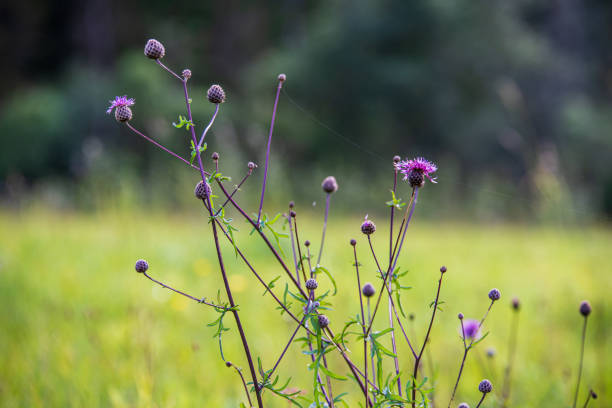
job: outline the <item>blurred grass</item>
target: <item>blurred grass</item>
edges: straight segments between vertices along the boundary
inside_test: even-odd
[[[150,261],[152,276],[197,296],[215,297],[221,285],[209,228],[203,215],[184,216],[134,212],[111,212],[83,215],[31,210],[23,213],[0,212],[0,387],[0,407],[182,407],[186,406],[235,407],[245,398],[235,373],[224,366],[209,323],[218,317],[214,311],[164,290],[133,271],[134,260],[143,257]],[[457,312],[463,312],[469,318],[480,318],[488,305],[487,291],[494,286],[502,291],[502,300],[494,306],[485,326],[492,333],[469,357],[457,400],[475,404],[478,397],[477,382],[490,377],[495,391],[483,406],[496,407],[506,358],[511,296],[519,296],[522,302],[512,406],[569,407],[575,384],[581,325],[578,305],[585,297],[592,302],[594,311],[589,321],[581,402],[589,385],[601,395],[595,406],[609,405],[612,381],[610,289],[612,285],[609,263],[612,233],[607,229],[423,223],[415,219],[400,265],[410,271],[403,282],[415,288],[403,295],[405,310],[415,313],[417,340],[423,336],[440,264],[449,266],[440,298],[446,302],[432,332],[431,350],[435,361],[436,400],[445,407],[457,372],[463,348],[457,333]],[[272,367],[295,324],[279,315],[270,297],[261,297],[263,291],[224,241],[224,252],[231,280],[254,356],[261,356],[266,368]],[[335,274],[340,290],[329,316],[337,332],[359,309],[348,239],[358,238],[364,281],[374,281],[374,268],[358,230],[360,220],[357,216],[331,219],[323,262]],[[248,238],[249,229],[240,219],[238,241],[267,281],[283,274],[257,238]],[[295,387],[311,390],[311,377],[306,368],[309,359],[294,345],[278,370],[284,380],[290,376]],[[230,317],[226,321],[231,330],[224,338],[225,357],[248,370]],[[320,217],[301,216],[301,239],[311,239],[315,251],[320,235]],[[379,218],[375,241],[381,258],[388,241],[383,220]],[[410,357],[400,338],[403,372],[409,372]],[[264,396],[268,407],[288,406],[274,396]],[[346,373],[344,365],[335,355],[330,361],[336,372]],[[336,393],[355,386],[349,382],[336,384]],[[497,355],[488,361],[484,350],[494,347]],[[360,362],[359,346],[352,347],[353,361]],[[386,322],[386,313],[380,313],[379,328]],[[349,399],[352,408],[360,399]],[[278,284],[275,292],[280,293],[284,284]],[[320,286],[330,287],[324,277]]]

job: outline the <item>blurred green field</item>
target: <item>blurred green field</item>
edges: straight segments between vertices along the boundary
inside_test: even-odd
[[[152,276],[198,296],[214,297],[221,286],[210,231],[204,216],[114,212],[81,215],[34,211],[0,213],[0,392],[0,407],[237,407],[244,395],[235,373],[224,366],[209,323],[218,317],[214,311],[162,289],[133,271],[134,260],[142,257],[149,260]],[[610,308],[612,231],[605,229],[423,223],[417,218],[409,231],[409,241],[399,264],[410,271],[403,283],[415,287],[404,295],[404,307],[416,315],[413,329],[423,338],[440,264],[449,266],[441,297],[446,302],[433,330],[431,349],[435,362],[436,406],[446,406],[463,351],[457,330],[457,312],[463,312],[469,318],[480,318],[488,305],[487,291],[494,286],[502,291],[502,300],[495,305],[485,327],[492,332],[469,357],[457,400],[475,406],[479,396],[477,385],[482,378],[490,378],[495,390],[482,406],[497,407],[509,332],[511,296],[519,296],[522,304],[511,407],[570,407],[575,383],[582,317],[577,312],[579,301],[589,298],[594,310],[589,322],[581,402],[591,385],[601,396],[592,406],[610,406],[612,389],[612,312]],[[263,291],[224,241],[224,253],[253,353],[271,368],[295,325],[277,312],[270,296],[261,297]],[[373,263],[364,251],[366,242],[358,232],[360,218],[332,219],[323,263],[335,274],[341,291],[333,301],[339,306],[328,314],[335,329],[359,311],[348,239],[358,237],[365,281],[374,281]],[[247,225],[236,219],[239,243],[268,281],[282,273],[256,237],[249,238]],[[278,370],[282,378],[293,377],[292,385],[310,391],[312,378],[306,367],[309,359],[294,345]],[[232,321],[226,321],[231,330],[223,340],[226,358],[247,368]],[[315,249],[320,236],[319,219],[311,215],[301,226],[303,239],[310,239]],[[374,237],[380,253],[387,250],[387,235],[383,222],[376,220],[380,228]],[[286,402],[266,393],[266,407],[287,407]],[[404,373],[409,371],[410,357],[400,339]],[[330,360],[336,372],[346,373],[345,367],[335,354]],[[352,347],[353,361],[361,361],[359,346]],[[336,394],[354,385],[336,382]],[[485,350],[493,346],[497,355],[487,360]],[[379,327],[386,321],[385,313],[380,313]],[[351,408],[358,406],[357,399],[349,399]],[[323,278],[320,286],[330,286]]]

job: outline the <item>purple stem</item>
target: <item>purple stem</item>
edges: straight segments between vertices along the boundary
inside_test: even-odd
[[[174,72],[174,71],[170,69],[166,66],[158,59],[156,59],[155,62],[161,67],[175,77],[180,81],[184,83],[185,83],[185,80]]]
[[[233,197],[247,179],[252,173],[252,170],[248,169],[250,170],[247,173],[240,182],[235,188],[229,196],[230,197]],[[220,207],[215,214],[216,217],[227,204],[229,202],[229,198],[220,206]]]
[[[513,314],[512,324],[510,333],[508,362],[505,371],[504,381],[502,391],[502,408],[506,408],[507,407],[510,394],[511,384],[511,374],[514,357],[516,351],[516,347],[518,328],[519,310],[515,310]]]
[[[330,198],[331,194],[327,193],[326,199],[326,203],[323,228],[322,235],[322,237],[319,252],[317,260],[317,265],[320,265],[320,262],[323,250],[325,237],[326,230],[328,217],[330,204]]]
[[[195,301],[215,308],[221,310],[227,309],[226,307],[217,305],[212,303],[210,303],[204,300],[206,298],[198,298],[176,289],[157,280],[153,278],[144,271],[144,276],[161,286],[165,288],[173,291]]]
[[[263,182],[260,202],[258,214],[257,223],[258,229],[261,219],[261,215],[263,204],[266,184],[269,164],[269,160],[273,130],[278,103],[280,93],[282,86],[283,81],[279,80],[273,110],[270,127],[267,148],[265,166]]]
[[[579,366],[578,377],[575,394],[573,405],[573,408],[577,407],[576,406],[578,396],[579,392],[579,388],[581,380],[582,370],[583,366],[584,348],[585,344],[586,332],[588,318],[586,315],[584,318],[584,323],[582,333],[581,347],[580,360]]]
[[[304,322],[304,321],[308,315],[306,314],[305,314],[301,321],[298,324],[296,328],[282,352],[275,364],[274,366],[268,375],[268,378],[271,378],[274,372],[280,363],[281,361],[296,335],[298,331],[302,326]]]
[[[405,224],[403,233],[402,234],[402,238],[397,252],[391,268],[390,269],[391,271],[394,270],[396,265],[403,245],[407,230],[415,209],[417,201],[419,189],[417,186],[414,190],[414,196],[410,212]]]
[[[334,400],[332,391],[331,380],[329,376],[326,376],[326,380],[328,389],[330,405],[330,408],[334,408]],[[328,369],[328,367],[325,352],[322,357],[325,369]]]
[[[357,258],[356,250],[356,246],[353,246],[356,272],[358,287],[358,291],[360,303],[362,322],[362,327],[364,347],[364,374],[366,386],[365,400],[366,402],[365,406],[368,407],[368,400],[367,383],[368,373],[367,369],[368,364],[367,353],[367,341],[365,325],[365,317],[363,303],[361,287],[359,270],[358,268],[359,264]]]
[[[482,397],[476,407],[477,408],[479,408],[484,400],[487,394],[485,393],[483,393]]]
[[[389,264],[391,264],[393,259],[393,236],[394,216],[394,212],[395,206],[393,205],[391,206],[390,215],[390,226],[389,249]],[[393,193],[397,192],[396,191],[397,185],[397,169],[394,165],[394,176]]]
[[[291,215],[288,215],[287,218],[289,225],[290,235],[291,241],[292,253],[294,261],[296,277],[298,284],[300,284],[300,279],[299,268],[297,258],[296,248],[295,243],[295,239],[293,231],[293,224]],[[290,211],[288,212],[291,212],[291,208]]]
[[[460,367],[460,369],[458,375],[448,406],[448,408],[450,408],[456,392],[460,379],[464,366],[469,348],[464,348],[464,353]]]
[[[305,270],[303,259],[301,251],[301,245],[300,245],[298,229],[297,222],[297,214],[295,218],[294,216],[294,227],[297,246],[298,253],[299,257],[299,263],[300,263],[303,275],[304,282],[306,282],[308,278],[307,277]]]
[[[324,396],[329,406],[330,404],[331,406],[331,402],[327,394],[325,387],[324,387],[319,373],[317,373],[317,381]],[[311,360],[314,364],[315,358],[313,354],[313,352],[312,343],[310,339],[310,334],[308,337],[308,342]]]
[[[197,145],[198,149],[201,147],[208,132],[211,127],[212,126],[219,111],[219,104],[215,104],[215,111],[209,123],[203,132],[201,136],[200,140]]]
[[[375,384],[376,380],[376,373],[374,360],[374,356],[372,354],[371,358],[372,376],[372,380]],[[368,318],[368,322],[372,321],[371,320],[370,297],[367,300]],[[373,397],[375,404],[376,402],[376,396],[374,393]],[[367,337],[367,332],[366,335]]]
[[[225,363],[229,365],[229,366],[234,368],[239,375],[242,381],[244,388],[245,392],[249,402],[249,406],[252,407],[252,403],[246,382],[242,373],[242,370],[228,361]]]
[[[418,370],[419,364],[428,341],[429,336],[432,328],[436,313],[438,304],[440,291],[444,273],[442,272],[439,280],[438,285],[435,301],[434,302],[432,315],[424,341],[420,351],[416,359],[413,374],[412,402],[412,407],[414,408],[416,403],[416,379],[418,374]]]

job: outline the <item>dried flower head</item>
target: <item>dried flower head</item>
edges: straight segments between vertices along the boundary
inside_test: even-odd
[[[165,49],[162,43],[154,39],[149,39],[146,44],[144,49],[144,53],[148,58],[156,60],[164,57],[165,53]]]
[[[190,69],[185,69],[182,71],[182,75],[185,80],[186,80],[192,77],[192,73]]]
[[[493,302],[499,300],[501,296],[501,292],[496,288],[494,288],[489,291],[488,296]]]
[[[311,278],[306,281],[305,285],[308,290],[313,290],[317,289],[318,285],[317,281],[316,280]]]
[[[143,259],[139,259],[135,264],[135,270],[139,273],[143,273],[147,271],[149,267],[148,263],[147,261]]]
[[[200,180],[196,186],[194,190],[194,194],[198,199],[205,200],[211,193],[211,188],[209,184],[204,182],[205,181]]]
[[[397,170],[404,175],[403,180],[408,180],[411,186],[416,187],[421,187],[424,183],[424,177],[427,177],[432,183],[436,183],[436,177],[433,178],[429,175],[437,171],[437,166],[434,164],[421,157],[418,157],[414,159],[401,161],[395,164]]]
[[[376,226],[372,221],[368,220],[367,215],[366,216],[361,226],[361,230],[363,234],[369,235],[373,234],[376,230]]]
[[[127,122],[131,120],[133,116],[132,110],[127,106],[120,106],[115,109],[115,117],[118,122]]]
[[[329,176],[324,179],[321,185],[323,190],[327,193],[330,194],[336,192],[338,189],[338,185],[336,180],[334,176]]]
[[[225,93],[221,86],[220,86],[216,84],[210,87],[207,92],[207,97],[210,102],[214,104],[219,104],[225,102]]]
[[[327,328],[330,322],[328,317],[322,314],[318,316],[318,320],[319,326],[322,328]]]
[[[135,103],[133,98],[129,98],[128,99],[126,95],[122,96],[116,96],[114,100],[110,100],[109,103],[111,104],[105,113],[110,114],[114,108],[127,107],[131,106]]]
[[[490,393],[492,390],[492,385],[490,381],[486,379],[483,379],[480,383],[478,387],[479,391],[486,394],[486,393]]]
[[[467,319],[463,321],[463,331],[466,339],[476,340],[480,338],[481,334],[480,325],[478,320],[471,319]],[[461,334],[461,326],[459,330]]]
[[[374,286],[370,283],[369,282],[365,284],[362,289],[362,294],[366,297],[372,297],[376,292]]]
[[[586,317],[590,314],[592,310],[591,306],[589,302],[585,300],[581,302],[579,310],[581,314],[585,317]]]

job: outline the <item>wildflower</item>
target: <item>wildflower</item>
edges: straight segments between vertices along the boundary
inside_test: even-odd
[[[224,102],[225,100],[225,93],[221,86],[215,84],[210,87],[207,92],[207,97],[210,102],[214,104],[219,104]]]
[[[371,221],[367,219],[367,214],[365,218],[365,219],[361,226],[361,230],[363,234],[369,235],[373,234],[376,230],[376,225]]]
[[[148,58],[156,60],[163,58],[165,54],[165,49],[162,43],[154,39],[149,39],[146,44],[144,49],[144,53]]]
[[[322,314],[318,316],[318,322],[320,327],[322,328],[326,328],[329,324],[330,322],[328,317]]]
[[[484,394],[488,393],[492,391],[492,385],[490,381],[486,379],[485,379],[481,381],[478,388],[480,392],[481,392]]]
[[[488,296],[493,302],[498,300],[500,299],[501,295],[500,291],[496,288],[494,288],[489,291]]]
[[[249,162],[248,161],[247,166],[249,170],[253,170],[253,169],[258,166],[253,162]]]
[[[182,75],[185,80],[186,80],[192,77],[192,73],[190,69],[185,69],[182,71]]]
[[[362,290],[362,294],[366,297],[372,297],[376,292],[375,288],[374,287],[371,283],[367,283],[363,286]]]
[[[284,82],[286,79],[286,74],[285,74],[282,73],[278,75],[278,79],[280,82]]]
[[[194,195],[199,199],[205,200],[211,193],[211,188],[209,184],[202,181],[199,181],[194,190]]]
[[[352,246],[356,246],[357,241],[355,239],[351,239],[350,241],[350,245]]]
[[[469,339],[476,340],[481,337],[481,334],[479,321],[471,319],[468,319],[463,322],[463,330],[465,337],[465,338]]]
[[[440,272],[443,273],[445,273],[447,270],[446,266],[441,266],[440,268]]]
[[[324,179],[321,186],[324,191],[325,192],[329,194],[336,192],[338,189],[338,184],[334,176],[329,176]]]
[[[147,271],[149,267],[147,260],[141,259],[137,261],[135,265],[135,270],[139,273],[143,273]]]
[[[127,95],[123,95],[125,96],[116,96],[114,100],[110,100],[109,103],[111,104],[105,113],[109,114],[113,111],[112,110],[116,108],[127,107],[134,105],[134,99],[132,98],[127,99]]]
[[[591,306],[589,302],[587,301],[582,301],[579,309],[581,314],[585,317],[587,317],[591,312]]]
[[[436,177],[432,178],[429,174],[437,171],[437,166],[434,164],[421,157],[418,157],[414,159],[401,161],[395,164],[397,170],[404,175],[403,180],[408,180],[410,185],[413,187],[422,187],[424,183],[424,177],[427,177],[432,183],[436,183]]]
[[[217,152],[213,152],[211,156],[212,160],[217,161],[219,160],[219,153]]]
[[[308,290],[315,290],[318,286],[318,284],[316,280],[311,278],[307,280],[305,285]]]

